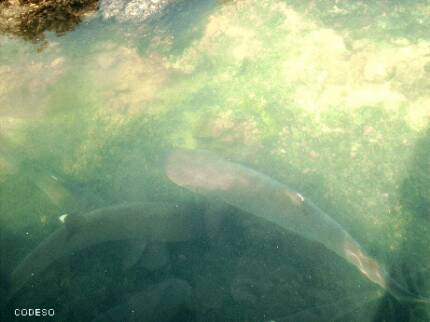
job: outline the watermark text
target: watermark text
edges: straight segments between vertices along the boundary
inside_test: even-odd
[[[53,317],[55,314],[55,310],[52,308],[16,308],[14,311],[14,315],[17,317],[46,317],[48,316]]]

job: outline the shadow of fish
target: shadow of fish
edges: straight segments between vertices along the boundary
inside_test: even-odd
[[[228,161],[209,151],[201,150],[174,149],[167,154],[165,169],[166,175],[171,181],[180,186],[213,199],[220,199],[231,205],[274,223],[303,237],[321,244],[341,257],[354,266],[371,281],[382,287],[399,300],[430,303],[429,299],[419,297],[405,289],[389,277],[377,261],[368,256],[361,247],[342,226],[320,209],[311,201],[283,184],[265,175],[240,164]]]
[[[60,218],[64,221],[64,225],[44,240],[30,253],[21,261],[13,271],[10,278],[10,289],[8,295],[9,300],[28,282],[37,274],[43,271],[52,263],[58,259],[74,252],[105,241],[126,240],[131,241],[141,249],[131,250],[131,257],[138,257],[135,255],[142,251],[146,241],[173,242],[184,241],[196,238],[204,234],[205,229],[199,206],[191,207],[187,205],[182,205],[159,203],[130,203],[106,208],[100,208],[82,215],[64,215]]]

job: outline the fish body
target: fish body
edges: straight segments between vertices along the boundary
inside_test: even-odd
[[[243,165],[226,160],[209,151],[201,150],[174,149],[167,154],[165,166],[165,173],[170,180],[180,186],[213,199],[218,199],[278,225],[307,239],[320,243],[354,266],[371,281],[385,289],[398,299],[429,303],[427,299],[422,299],[412,294],[390,278],[377,261],[367,255],[362,248],[343,227],[327,214],[316,206],[312,201],[280,182]]]
[[[300,235],[310,240],[319,242],[342,257],[347,257],[344,248],[346,242],[357,245],[350,235],[334,220],[318,208],[309,200],[285,185],[267,176],[245,166],[225,160],[208,151],[175,149],[168,157],[166,167],[166,175],[176,184],[197,193],[222,200],[231,205],[263,218]]]
[[[64,224],[44,240],[18,264],[11,274],[10,282],[9,299],[37,274],[44,270],[55,261],[74,252],[105,241],[126,240],[136,240],[166,242],[173,242],[184,241],[197,238],[204,232],[204,224],[199,215],[200,211],[197,206],[193,209],[188,206],[180,206],[175,204],[155,203],[129,203],[121,205],[97,209],[81,215],[68,215],[62,218]]]

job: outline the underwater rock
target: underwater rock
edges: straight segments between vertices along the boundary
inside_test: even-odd
[[[100,47],[101,53],[97,55],[95,61],[90,61],[89,64],[96,64],[98,68],[91,71],[91,77],[97,92],[100,92],[110,116],[114,116],[122,119],[127,116],[143,113],[148,114],[158,114],[157,105],[151,104],[160,98],[161,91],[168,81],[171,73],[164,65],[162,56],[157,54],[151,54],[144,57],[140,56],[136,48],[125,47],[112,44],[104,44]],[[106,75],[111,75],[107,79]]]
[[[97,0],[47,0],[43,1],[35,0],[6,0],[0,2],[0,33],[13,34],[28,40],[35,41],[40,41],[44,39],[43,34],[44,31],[52,31],[61,34],[68,31],[73,30],[76,25],[80,23],[82,17],[89,14],[94,13],[97,7]]]
[[[16,55],[16,61],[3,64],[0,63],[0,119],[32,120],[44,117],[52,111],[52,105],[49,104],[50,91],[55,83],[63,76],[66,69],[67,61],[61,53],[58,47],[53,44],[47,52],[45,52],[45,57],[35,56],[30,52]],[[7,128],[2,123],[2,130]]]
[[[114,18],[121,22],[129,21],[130,22],[139,22],[143,21],[156,14],[162,11],[171,1],[169,0],[100,0],[100,9],[102,13],[103,18],[107,19]]]
[[[242,119],[235,116],[232,110],[228,110],[217,114],[214,118],[203,122],[203,126],[199,129],[199,133],[196,135],[214,139],[216,138],[225,143],[240,144],[248,146],[257,145],[259,144],[261,137],[261,131],[258,127],[256,121],[252,119]]]

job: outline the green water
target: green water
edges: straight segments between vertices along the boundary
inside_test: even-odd
[[[131,201],[188,202],[199,198],[167,181],[160,158],[164,150],[174,146],[207,149],[266,174],[302,192],[349,231],[360,244],[403,283],[429,279],[430,207],[430,33],[430,5],[424,1],[407,2],[387,1],[374,5],[364,2],[239,0],[219,1],[179,1],[163,14],[138,24],[103,20],[99,15],[88,18],[73,31],[60,37],[47,33],[48,47],[38,53],[38,44],[0,35],[0,205],[1,269],[6,272],[60,225],[57,218],[64,213],[85,211]],[[55,307],[58,321],[88,321],[117,303],[128,294],[173,276],[189,281],[197,298],[183,320],[210,321],[291,321],[302,311],[302,321],[315,321],[315,315],[324,321],[429,321],[430,306],[406,305],[382,297],[379,290],[341,259],[314,244],[240,212],[228,220],[216,240],[201,240],[169,245],[170,263],[158,270],[147,270],[138,266],[124,273],[120,264],[123,246],[119,242],[96,246],[54,264],[18,295],[12,306]],[[430,285],[420,282],[419,292],[430,297]]]

